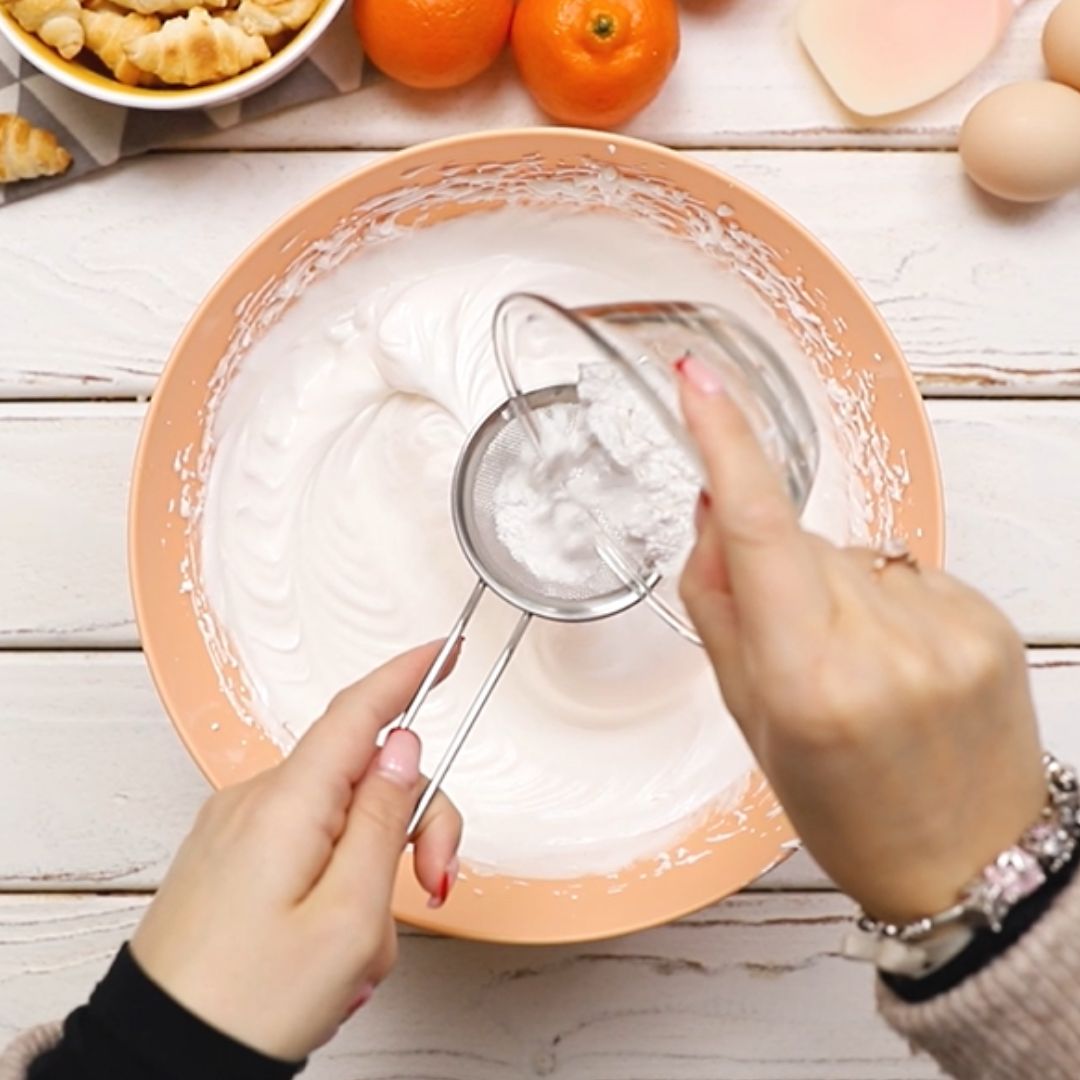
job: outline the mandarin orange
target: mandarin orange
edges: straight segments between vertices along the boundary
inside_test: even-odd
[[[674,64],[679,50],[679,24],[675,0],[519,0],[511,32],[512,49],[524,82],[542,109],[561,122],[592,127],[614,127],[624,122],[653,100]]]
[[[409,86],[425,89],[446,88],[465,84],[491,65],[502,50],[508,37],[513,10],[513,0],[354,0],[353,9],[355,25],[365,52],[372,62],[388,76]]]

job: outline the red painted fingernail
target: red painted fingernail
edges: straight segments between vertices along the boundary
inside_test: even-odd
[[[444,905],[458,877],[459,863],[457,856],[453,856],[440,881],[438,891],[430,896],[428,903],[428,908],[437,909]]]
[[[699,392],[707,396],[718,396],[724,392],[724,386],[718,373],[711,365],[699,358],[688,353],[678,359],[674,365],[677,373]]]
[[[700,534],[703,530],[706,524],[707,516],[712,504],[711,498],[707,492],[702,490],[699,495],[695,508],[694,519],[695,530]]]
[[[346,1016],[350,1017],[361,1008],[367,1004],[372,998],[376,989],[374,983],[367,983],[361,988],[353,1002],[349,1005]]]
[[[391,732],[377,757],[376,768],[379,774],[399,786],[412,789],[419,780],[420,744],[419,739],[410,731],[396,730]]]
[[[428,908],[435,909],[442,907],[445,903],[448,897],[451,885],[448,873],[444,873],[440,881],[438,891],[430,896],[427,903]]]

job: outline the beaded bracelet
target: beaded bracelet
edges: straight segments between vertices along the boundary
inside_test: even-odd
[[[1071,860],[1080,842],[1080,781],[1076,771],[1046,752],[1043,759],[1048,798],[1038,821],[1025,831],[1018,843],[1002,852],[966,886],[956,904],[942,912],[903,924],[878,921],[864,912],[858,917],[855,930],[843,942],[844,956],[874,962],[881,970],[897,974],[919,976],[938,969],[958,954],[970,942],[976,930],[984,927],[997,934],[1014,907],[1039,889]]]

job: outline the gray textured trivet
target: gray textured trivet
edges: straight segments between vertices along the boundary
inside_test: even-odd
[[[135,109],[101,103],[61,86],[22,58],[4,38],[0,38],[0,113],[19,113],[34,125],[53,132],[74,160],[62,176],[0,185],[0,205],[17,202],[71,182],[125,158],[224,129],[295,106],[348,93],[361,87],[363,66],[348,3],[305,59],[284,78],[249,98],[217,108],[170,112]]]

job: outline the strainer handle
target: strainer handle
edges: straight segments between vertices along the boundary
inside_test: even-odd
[[[412,837],[463,746],[523,637],[532,617],[529,613],[523,613],[517,622],[507,642],[492,667],[446,749],[420,799],[410,821],[407,832],[408,837]],[[432,667],[437,672],[441,671],[442,665],[438,657]],[[484,587],[481,583],[478,587],[482,593]]]
[[[438,654],[426,673],[413,697],[401,717],[391,726],[389,730],[410,730],[418,713],[443,671],[447,661],[463,637],[465,630],[486,590],[486,586],[482,581],[478,581]]]

